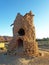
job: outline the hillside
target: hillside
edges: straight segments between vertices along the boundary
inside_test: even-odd
[[[0,42],[9,42],[12,38],[13,37],[7,36],[0,36]]]

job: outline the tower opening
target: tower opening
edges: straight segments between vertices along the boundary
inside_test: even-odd
[[[23,28],[21,28],[20,30],[19,28],[18,34],[21,36],[25,35],[25,32]]]
[[[18,39],[18,48],[21,47],[23,47],[23,40],[22,39]]]

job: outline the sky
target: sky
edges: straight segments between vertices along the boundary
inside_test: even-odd
[[[34,17],[34,22],[36,33],[36,38],[45,38],[49,37],[49,0],[0,0],[0,36],[13,36],[12,27],[10,26],[14,21],[17,14],[18,13],[22,13],[20,14],[24,15],[30,11],[30,9],[35,16]]]

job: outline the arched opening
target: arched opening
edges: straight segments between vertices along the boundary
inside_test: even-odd
[[[23,47],[23,40],[22,39],[18,39],[18,48],[21,47]]]
[[[18,34],[21,36],[25,35],[25,32],[23,28],[21,28],[20,30],[19,28]]]

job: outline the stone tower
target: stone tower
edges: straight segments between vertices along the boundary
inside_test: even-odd
[[[19,12],[17,15],[15,19],[13,25],[12,23],[13,27],[13,39],[11,41],[9,45],[9,50],[12,50],[17,49],[18,50],[21,46],[22,48],[24,53],[28,56],[34,56],[32,55],[37,56],[38,54],[38,46],[36,40],[35,29],[33,20],[34,16],[31,11],[28,13],[26,13],[23,17]]]

